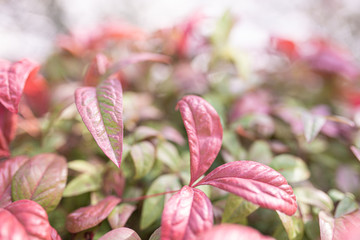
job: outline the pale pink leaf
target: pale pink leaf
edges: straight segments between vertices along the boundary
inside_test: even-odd
[[[185,126],[188,137],[190,153],[191,179],[189,184],[190,186],[202,175],[207,171],[215,159],[221,147],[223,133],[220,118],[215,109],[210,104],[200,97],[191,95],[182,98],[177,104],[176,109],[179,109]]]
[[[51,227],[48,221],[48,217],[44,209],[38,204],[30,200],[20,200],[11,204],[4,209],[0,208],[0,239],[6,239],[39,240],[51,240]]]
[[[25,84],[26,80],[32,77],[36,76],[38,70],[40,66],[37,64],[27,59],[24,59],[17,62],[11,64],[6,61],[0,61],[0,104],[1,104],[10,111],[14,113],[18,113],[18,107],[22,94]]]
[[[325,212],[323,211],[321,211],[318,216],[319,217],[319,221],[320,231],[321,240],[331,240],[333,239],[334,223],[334,218]]]
[[[354,146],[351,146],[350,149],[357,159],[360,161],[360,149]]]
[[[11,158],[0,162],[0,208],[3,208],[12,203],[11,196],[11,185],[12,179],[15,174],[17,171],[29,158],[24,156],[19,156],[17,157]]]
[[[245,226],[233,224],[222,224],[220,225],[214,226],[214,227],[197,238],[197,240],[217,240],[221,239],[232,240],[274,240],[274,238],[262,235],[262,234],[255,229]]]
[[[118,62],[114,64],[111,68],[111,72],[117,72],[126,66],[141,62],[149,61],[156,62],[169,63],[171,59],[167,56],[165,55],[147,52],[142,52],[144,53],[133,54],[126,58],[125,58]]]
[[[118,79],[111,77],[101,83],[97,88],[91,87],[83,87],[76,90],[75,95],[75,103],[83,121],[99,146],[108,157],[119,167],[121,163],[122,153],[123,130],[122,107],[122,88]]]
[[[129,228],[123,227],[121,227],[108,232],[100,238],[98,239],[101,240],[141,240],[141,239],[137,233],[133,230]]]
[[[213,221],[213,215],[211,202],[205,194],[201,191],[185,185],[179,192],[172,196],[166,204],[162,215],[161,234],[161,240],[189,240],[196,239],[197,236],[203,232],[211,228]]]
[[[235,194],[249,201],[262,207],[280,211],[288,215],[293,215],[297,209],[296,198],[291,187],[286,180],[281,174],[269,167],[260,163],[249,161],[235,161],[219,166],[202,179],[196,186],[201,185],[211,185]]]
[[[336,219],[335,218],[335,223],[333,240],[358,240],[360,235],[360,210],[355,211],[349,214]]]
[[[67,216],[66,225],[67,230],[72,233],[76,233],[88,229],[97,225],[105,219],[111,212],[116,205],[122,201],[118,198],[113,196],[109,196],[104,199],[95,205],[80,208],[71,213]]]

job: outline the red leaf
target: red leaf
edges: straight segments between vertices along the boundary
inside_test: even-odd
[[[39,75],[35,76],[37,77],[29,78],[27,81],[24,88],[24,93],[26,101],[26,102],[34,112],[37,116],[41,116],[48,112],[50,104],[50,91],[47,82],[43,76]]]
[[[7,160],[5,161],[0,162],[0,208],[3,208],[11,204],[11,186],[12,178],[20,167],[30,158],[23,156],[19,156]]]
[[[105,74],[110,64],[109,60],[108,59],[105,55],[99,53],[96,56],[90,64],[85,75],[83,80],[85,86],[97,86],[99,82],[101,76]]]
[[[16,131],[17,119],[17,114],[13,113],[8,110],[0,103],[0,154],[0,158],[4,157],[8,157],[10,155],[10,151],[9,146],[12,140],[14,139]]]
[[[343,239],[350,240],[358,240],[360,235],[360,210],[358,210],[354,212],[346,215],[342,217],[335,219],[335,224],[333,240],[345,240]]]
[[[38,204],[30,200],[20,200],[11,204],[5,208],[0,210],[0,239],[18,239],[27,240],[25,239],[34,240],[51,240],[51,227],[48,221],[48,217],[44,209]]]
[[[97,88],[91,87],[83,87],[76,90],[75,95],[75,103],[84,123],[94,138],[98,145],[109,158],[120,168],[122,157],[123,125],[122,112],[122,88],[118,79],[111,77],[101,83]]]
[[[83,207],[78,209],[67,216],[66,225],[67,230],[72,233],[76,233],[88,229],[97,225],[105,219],[111,212],[116,205],[122,200],[113,196],[108,196],[97,204],[92,206]]]
[[[222,139],[222,128],[219,115],[211,105],[203,99],[197,96],[190,95],[182,98],[177,104],[176,109],[179,109],[186,129],[189,141],[191,174],[190,186],[202,175],[207,171],[215,159],[221,147]]]
[[[165,206],[162,216],[161,239],[164,240],[187,240],[196,239],[196,236],[212,227],[213,221],[213,215],[211,202],[205,194],[201,191],[185,185],[179,192],[172,196]]]
[[[280,211],[288,215],[293,215],[297,209],[296,199],[292,189],[287,183],[286,179],[281,174],[269,167],[260,163],[249,161],[238,161],[227,163],[216,168],[195,185],[211,185],[230,192],[237,195],[262,207]]]
[[[27,59],[22,60],[11,64],[5,61],[0,61],[0,104],[1,104],[10,111],[14,113],[18,113],[18,107],[23,90],[26,80],[30,78],[35,77],[40,66],[37,64]]]
[[[201,235],[197,240],[217,240],[221,239],[232,240],[250,240],[248,239],[255,240],[274,240],[274,238],[266,236],[263,236],[261,233],[254,229],[250,227],[232,224],[222,224],[214,227],[210,230]]]
[[[51,240],[62,240],[60,236],[57,231],[53,228],[51,226]]]

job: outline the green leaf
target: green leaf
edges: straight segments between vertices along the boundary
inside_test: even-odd
[[[108,220],[110,225],[112,229],[121,228],[119,227],[124,227],[127,221],[136,208],[134,205],[124,203],[115,207],[112,211],[108,217]]]
[[[54,210],[60,201],[66,184],[67,174],[67,167],[65,158],[55,154],[40,154],[35,156],[21,166],[14,176],[12,182],[12,199],[15,201],[25,199],[33,200],[39,204],[48,212]]]
[[[156,155],[158,159],[169,167],[172,171],[176,172],[180,170],[179,168],[181,160],[181,158],[177,149],[172,143],[164,141],[164,142],[159,143],[157,147],[157,153]]]
[[[312,187],[296,187],[298,188],[294,188],[294,193],[296,196],[297,201],[300,202],[310,205],[315,206],[325,211],[330,212],[333,210],[334,206],[332,201],[330,197],[325,193],[320,190],[317,189]]]
[[[246,152],[242,145],[240,143],[236,136],[235,131],[228,130],[223,132],[223,139],[222,146],[229,152],[233,159],[231,160],[235,161],[243,159],[247,158],[246,157]]]
[[[160,195],[162,196],[157,196],[145,199],[143,206],[142,211],[140,222],[140,228],[145,229],[155,222],[156,220],[160,219],[164,206],[165,195]],[[182,187],[177,176],[172,174],[166,174],[168,175],[163,175],[156,179],[151,185],[146,194],[146,195],[150,195],[160,193],[167,191],[179,190]]]
[[[92,175],[85,173],[78,176],[71,181],[69,183],[66,187],[63,194],[64,197],[68,197],[75,196],[88,192],[99,190],[101,186],[101,175]]]
[[[83,160],[74,160],[69,162],[68,163],[68,168],[75,171],[83,173],[94,174],[98,172],[98,166],[95,166],[87,161]]]
[[[161,227],[160,227],[156,229],[152,234],[149,239],[150,240],[160,240],[161,238]]]
[[[311,142],[318,134],[323,126],[326,122],[326,118],[317,115],[313,115],[309,113],[304,113],[303,117],[304,129],[304,134],[307,141],[307,142]]]
[[[358,203],[357,203],[354,195],[350,193],[346,193],[344,198],[341,200],[337,206],[335,213],[335,218],[337,218],[341,217],[358,209],[359,207]]]
[[[135,174],[134,178],[137,179],[144,177],[151,169],[155,161],[155,149],[153,145],[149,142],[147,141],[143,141],[132,146],[130,153],[131,156],[135,167]]]
[[[141,126],[137,128],[133,134],[134,140],[137,142],[142,141],[147,139],[152,138],[159,136],[160,132],[155,129],[145,126]]]
[[[246,224],[247,222],[247,216],[249,215],[257,209],[260,207],[238,196],[233,194],[229,194],[226,203],[222,219],[222,223],[227,223]]]
[[[248,159],[252,161],[256,161],[264,164],[269,165],[273,156],[272,153],[271,149],[269,145],[266,141],[261,140],[257,140],[259,141],[255,141],[251,146],[248,155]]]
[[[298,182],[306,180],[310,177],[310,172],[307,166],[303,160],[299,158],[292,155],[286,154],[282,154],[277,156],[271,161],[271,162],[269,166],[271,167],[280,173],[285,177],[288,182]]]
[[[228,9],[222,16],[218,21],[216,24],[214,32],[211,38],[212,42],[218,47],[223,47],[225,43],[226,44],[232,28],[235,23],[235,21],[234,17]]]
[[[304,235],[304,225],[302,220],[300,217],[293,215],[295,216],[289,216],[278,211],[277,212],[279,217],[287,233],[289,240],[302,240]]]

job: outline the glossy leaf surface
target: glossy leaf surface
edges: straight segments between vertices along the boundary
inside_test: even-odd
[[[61,198],[66,184],[67,174],[67,167],[65,158],[55,154],[39,154],[23,164],[21,168],[15,174],[12,181],[12,196],[13,200],[29,199],[34,201],[41,205],[47,212],[49,212],[56,208]]]
[[[83,121],[99,146],[108,157],[119,167],[121,163],[122,152],[123,130],[122,107],[122,88],[120,82],[115,78],[108,78],[100,84],[97,88],[91,87],[85,87],[77,89],[75,93],[75,103]]]
[[[111,231],[107,233],[98,240],[141,240],[141,239],[135,231],[131,229],[124,227],[120,228],[118,228]]]
[[[11,63],[4,61],[0,61],[0,104],[1,104],[10,111],[14,113],[18,113],[18,107],[23,91],[25,84],[27,79],[36,75],[39,68],[39,65],[27,59],[24,59],[17,62]]]
[[[197,235],[211,228],[213,221],[213,215],[211,202],[202,191],[186,186],[184,186],[178,193],[174,194],[166,204],[162,215],[161,240],[189,240],[196,239]]]
[[[211,185],[230,192],[244,198],[249,201],[262,207],[280,211],[288,215],[293,215],[296,211],[297,208],[296,199],[292,189],[287,183],[286,179],[280,174],[268,166],[256,162],[248,161],[235,161],[237,162],[232,162],[219,166],[202,179],[197,185]]]
[[[82,207],[71,213],[67,216],[66,223],[66,229],[72,233],[76,233],[88,229],[97,225],[105,219],[110,214],[113,209],[121,200],[113,196],[108,196],[97,204],[92,206]]]
[[[0,162],[0,208],[4,208],[12,202],[11,195],[11,187],[12,177],[15,175],[16,171],[30,158],[23,156],[19,156],[17,157],[11,158],[7,160],[3,161]]]
[[[39,240],[51,240],[51,227],[48,221],[48,217],[45,210],[38,204],[30,200],[20,200],[11,204],[4,209],[0,208],[0,239],[6,239]]]
[[[182,98],[178,103],[176,107],[180,111],[188,137],[190,153],[191,179],[189,184],[190,186],[202,175],[207,171],[215,159],[221,147],[223,132],[219,115],[211,105],[203,99],[197,96],[190,95]]]
[[[232,240],[272,240],[270,239],[275,240],[271,237],[265,236],[256,230],[250,227],[232,224],[222,224],[214,227],[210,230],[201,235],[197,240],[217,240],[221,239]]]

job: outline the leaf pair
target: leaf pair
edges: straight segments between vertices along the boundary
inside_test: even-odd
[[[222,137],[222,127],[220,122],[220,118],[213,107],[200,97],[194,96],[186,96],[178,102],[177,109],[179,109],[188,135],[190,152],[191,178],[189,186],[185,186],[166,203],[162,218],[162,239],[194,239],[203,232],[210,229],[213,223],[213,216],[211,202],[203,192],[194,187],[204,185],[211,185],[235,194],[262,207],[278,210],[286,214],[291,215],[295,213],[297,208],[295,197],[292,189],[287,183],[285,178],[280,174],[268,166],[256,162],[246,161],[237,161],[228,163],[218,167],[203,178],[198,183],[194,184],[208,169],[215,159],[221,147]]]

